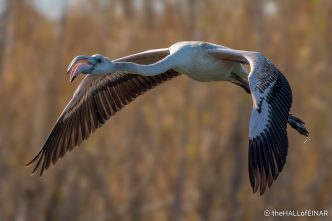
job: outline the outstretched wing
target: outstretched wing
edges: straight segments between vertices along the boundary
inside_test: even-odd
[[[29,164],[35,163],[33,173],[40,169],[40,175],[53,164],[54,164],[68,152],[78,145],[84,140],[88,138],[90,134],[103,125],[105,121],[126,105],[132,101],[138,96],[150,89],[174,77],[179,75],[176,71],[170,70],[162,74],[148,77],[118,72],[107,75],[99,76],[87,75],[77,89],[71,99],[56,122],[45,143],[41,150]],[[156,62],[169,54],[168,49],[160,49],[162,50],[149,51],[122,58],[115,61],[123,61],[134,62],[142,64],[147,64]]]
[[[253,104],[253,109],[251,115],[249,129],[249,171],[250,181],[255,193],[260,186],[260,194],[263,194],[267,185],[270,187],[273,181],[277,179],[278,175],[282,170],[285,163],[288,149],[287,124],[290,109],[292,102],[292,92],[289,84],[287,80],[283,75],[267,58],[260,54],[253,54],[248,58],[252,69],[249,75],[249,85],[252,92]]]
[[[292,102],[292,92],[289,83],[279,70],[264,56],[261,53],[236,50],[225,48],[216,48],[209,51],[210,55],[225,62],[230,61],[236,61],[241,63],[250,64],[251,70],[248,79],[253,101],[253,109],[251,115],[249,127],[249,163],[248,161],[250,182],[254,193],[260,188],[260,194],[263,194],[267,186],[271,187],[273,180],[277,179],[278,175],[282,170],[285,163],[288,149],[287,126],[288,117]]]

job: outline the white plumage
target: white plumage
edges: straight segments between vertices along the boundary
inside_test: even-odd
[[[248,164],[250,181],[255,193],[260,187],[260,194],[264,193],[267,185],[271,185],[283,168],[286,160],[288,146],[287,131],[287,123],[303,135],[308,136],[308,132],[304,126],[304,122],[298,118],[289,114],[292,102],[292,93],[288,82],[278,69],[264,56],[257,52],[235,50],[219,45],[205,42],[189,41],[187,42],[179,42],[168,48],[151,50],[132,55],[112,61],[108,58],[101,55],[85,56],[77,56],[70,64],[67,71],[70,75],[70,81],[74,80],[80,73],[87,75],[75,92],[72,98],[60,116],[41,150],[29,164],[36,163],[33,173],[40,167],[40,175],[48,168],[85,139],[108,119],[123,107],[138,96],[151,88],[179,75],[183,74],[195,80],[204,82],[213,81],[228,81],[240,86],[247,92],[252,94],[253,108],[249,124],[249,159]],[[250,74],[244,67],[245,63],[250,65]]]

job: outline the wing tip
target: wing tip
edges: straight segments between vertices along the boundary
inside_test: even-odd
[[[258,168],[257,171],[254,173],[256,174],[254,178],[253,183],[251,183],[252,190],[253,194],[257,193],[259,189],[259,194],[262,195],[263,195],[269,187],[270,189],[272,185],[274,180],[270,175],[266,176],[264,170],[263,170],[261,175],[259,171],[258,172]]]
[[[40,150],[38,154],[29,162],[24,166],[27,167],[32,166],[32,164],[35,164],[34,168],[31,173],[30,176],[32,176],[36,174],[38,170],[39,169],[40,169],[39,176],[43,176],[42,175],[47,168],[45,168],[45,152],[43,148],[42,150]],[[42,163],[42,164],[39,163],[43,162]]]
[[[43,150],[44,149],[40,150],[32,160],[25,164],[25,167],[29,167],[30,166],[38,159],[39,159],[39,158],[43,151]]]
[[[271,188],[273,182],[277,179],[283,168],[286,161],[286,156],[282,155],[285,153],[280,152],[279,148],[281,148],[280,144],[272,143],[266,138],[267,134],[261,134],[256,137],[249,140],[249,174],[250,182],[252,189],[253,193],[259,192],[260,196],[264,194],[268,188]],[[270,148],[265,150],[262,148]],[[278,164],[282,164],[279,167]]]

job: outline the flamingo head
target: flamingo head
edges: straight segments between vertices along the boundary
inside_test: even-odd
[[[97,54],[95,55],[90,56],[80,55],[75,57],[71,62],[68,67],[67,72],[70,76],[70,82],[72,82],[80,73],[87,74],[104,74],[108,73],[112,71],[113,63],[110,59],[104,56]]]

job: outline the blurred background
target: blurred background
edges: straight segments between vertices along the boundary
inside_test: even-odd
[[[332,0],[310,0],[306,1],[286,0],[182,0],[70,0],[0,0],[0,220],[120,220],[152,220],[156,221],[209,220],[265,220],[263,210],[328,210],[332,217],[332,140],[331,96],[332,80],[331,66],[332,56]],[[82,77],[69,85],[65,70],[73,57],[80,54],[103,54],[113,59],[148,49],[166,47],[180,40],[200,40],[213,42],[237,49],[260,51],[271,59],[287,77],[292,86],[294,98],[292,112],[304,119],[310,132],[310,140],[305,143],[304,137],[289,128],[289,148],[286,166],[278,179],[264,195],[253,194],[250,186],[247,166],[248,142],[248,124],[252,105],[251,98],[240,88],[228,83],[199,83],[182,76],[154,89],[135,101],[113,117],[84,143],[46,172],[42,178],[30,175],[32,168],[23,167],[38,152],[57,118],[71,97]],[[329,217],[302,217],[301,220],[328,220]],[[268,220],[280,220],[282,217],[269,217]]]

